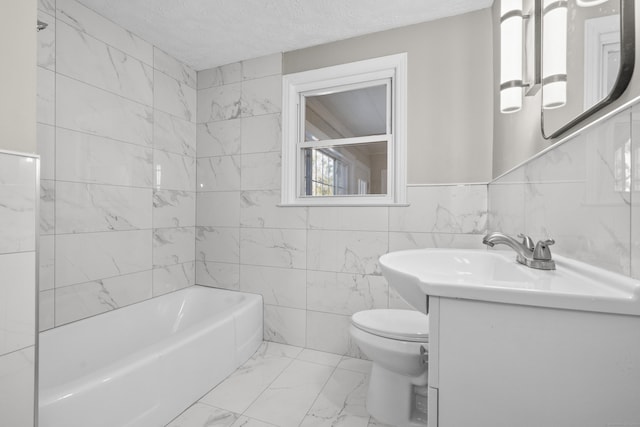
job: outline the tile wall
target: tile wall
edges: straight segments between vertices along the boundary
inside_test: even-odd
[[[37,158],[0,152],[0,222],[2,229],[0,236],[0,426],[26,426],[34,424],[34,406],[36,319],[36,217],[38,191],[37,178]]]
[[[638,206],[640,191],[640,123],[640,107],[635,105],[606,120],[588,128],[566,142],[504,175],[489,185],[489,228],[502,231],[514,235],[524,231],[535,239],[552,237],[556,242],[551,251],[613,271],[640,279],[640,210]]]
[[[47,29],[38,33],[38,150],[42,157],[40,240],[40,328],[46,329],[147,299],[194,283],[194,263],[196,155],[196,73],[155,47],[73,0],[39,0],[39,19],[50,24]]]
[[[265,301],[265,339],[342,354],[358,354],[347,335],[350,314],[369,308],[406,307],[381,275],[377,257],[391,250],[432,246],[479,247],[486,220],[487,185],[409,186],[409,207],[312,207],[280,207],[281,104],[282,56],[276,55],[244,61],[196,73],[158,49],[73,0],[39,0],[39,18],[51,25],[39,33],[38,70],[38,148],[42,158],[41,203],[40,326],[43,330],[117,308],[196,283],[263,294]]]
[[[473,185],[411,186],[407,189],[410,207],[280,207],[281,151],[281,55],[277,54],[198,72],[197,159],[196,283],[263,294],[265,304],[265,339],[334,353],[358,355],[349,338],[348,328],[350,315],[360,310],[375,308],[408,307],[390,289],[380,270],[377,258],[388,251],[420,247],[481,247],[481,234],[485,232],[487,186],[482,184]]]

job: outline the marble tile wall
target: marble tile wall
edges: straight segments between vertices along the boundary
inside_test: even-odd
[[[196,91],[196,72],[160,50],[74,0],[39,0],[39,18],[50,25],[38,34],[38,149],[42,159],[41,177],[40,256],[40,329],[47,329],[146,299],[193,284],[195,279]]]
[[[38,163],[37,158],[0,152],[0,228],[0,425],[23,426],[34,425],[34,405],[36,318],[36,220],[38,189],[37,177]]]
[[[380,270],[377,260],[380,255],[395,250],[423,247],[481,247],[481,234],[485,232],[487,185],[409,186],[409,207],[280,207],[281,145],[281,55],[277,54],[198,72],[197,121],[196,283],[262,294],[265,302],[265,340],[335,353],[358,355],[357,348],[350,342],[348,328],[351,314],[366,308],[409,307],[390,289]]]
[[[349,316],[357,310],[381,307],[407,307],[386,283],[376,260],[390,250],[435,246],[479,247],[486,220],[486,185],[412,186],[408,189],[410,207],[322,208],[280,207],[281,101],[281,54],[258,58],[196,73],[161,51],[73,0],[40,0],[38,13],[56,30],[39,32],[38,142],[42,160],[40,229],[41,233],[41,330],[54,327],[197,283],[258,293],[265,297],[265,339],[343,354],[358,354],[348,337]]]
[[[557,242],[551,249],[553,253],[564,255],[612,271],[640,278],[640,244],[638,198],[640,187],[640,154],[638,138],[640,134],[640,108],[637,104],[589,128],[569,140],[501,177],[489,185],[489,229],[500,230],[510,234],[524,232],[536,239],[551,237]]]

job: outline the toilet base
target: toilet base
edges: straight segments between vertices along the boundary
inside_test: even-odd
[[[416,419],[412,419],[412,414],[415,410],[414,406],[415,398],[413,391],[413,386],[427,386],[427,371],[417,377],[409,377],[392,372],[373,362],[366,402],[367,411],[377,420],[384,423],[400,427],[425,427],[427,423]]]

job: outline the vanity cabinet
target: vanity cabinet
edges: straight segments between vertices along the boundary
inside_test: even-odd
[[[429,350],[429,427],[574,427],[640,426],[640,316],[517,305],[476,300],[429,296],[430,337]]]

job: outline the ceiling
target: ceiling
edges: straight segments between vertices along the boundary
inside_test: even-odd
[[[197,70],[205,69],[270,54],[303,48],[374,32],[460,14],[488,7],[494,0],[119,0],[78,0],[83,4],[117,23]]]

